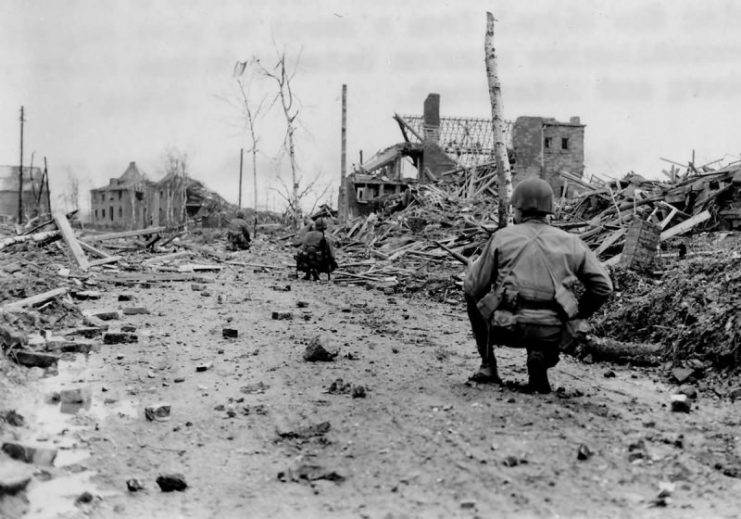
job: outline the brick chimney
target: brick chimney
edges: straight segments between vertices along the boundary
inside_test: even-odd
[[[423,137],[425,141],[439,142],[440,132],[440,95],[435,93],[430,93],[424,101],[423,130]]]

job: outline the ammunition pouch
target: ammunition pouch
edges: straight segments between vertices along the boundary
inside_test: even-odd
[[[501,329],[507,332],[514,332],[518,321],[516,315],[511,311],[504,309],[498,309],[493,314],[491,321],[492,327]]]
[[[578,313],[578,301],[571,290],[567,288],[562,284],[558,283],[555,288],[555,294],[554,298],[563,312],[567,320],[573,319]]]

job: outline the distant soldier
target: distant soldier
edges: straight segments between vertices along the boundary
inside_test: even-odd
[[[305,235],[310,231],[314,230],[315,222],[308,216],[304,218],[304,223],[302,227],[298,232],[292,243],[296,247],[302,246]]]
[[[296,257],[297,263],[297,270],[305,273],[304,279],[309,279],[318,280],[320,272],[329,274],[337,268],[337,265],[331,244],[324,234],[327,224],[325,218],[318,218],[314,224],[314,229],[305,233],[302,243],[301,248]]]
[[[492,346],[496,344],[527,348],[528,390],[549,394],[551,388],[546,371],[558,363],[560,345],[568,332],[576,336],[576,331],[607,299],[613,290],[611,280],[595,255],[577,236],[551,226],[546,216],[553,213],[553,191],[547,182],[538,178],[528,178],[514,188],[512,199],[517,224],[498,230],[488,242],[479,258],[469,266],[464,283],[464,290],[468,312],[482,363],[472,380],[482,382],[500,382]],[[573,289],[578,281],[585,287],[584,293],[577,301]]]
[[[235,217],[230,220],[227,233],[227,249],[231,251],[248,250],[251,244],[251,238],[247,222],[243,211],[238,211]]]

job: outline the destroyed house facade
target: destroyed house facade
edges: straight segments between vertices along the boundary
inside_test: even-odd
[[[47,175],[38,167],[27,167],[23,166],[22,210],[24,217],[24,221],[41,214],[50,213],[50,206],[48,182]],[[0,166],[0,223],[15,221],[18,217],[19,191],[19,166]]]
[[[390,204],[413,184],[431,182],[462,182],[473,168],[495,169],[493,158],[494,140],[492,121],[486,118],[440,117],[440,95],[430,93],[424,101],[423,116],[405,115],[394,115],[405,142],[390,146],[355,167],[353,173],[342,179],[340,213],[350,218],[374,212],[381,206]],[[529,176],[538,176],[548,181],[556,193],[561,193],[565,181],[558,173],[565,171],[581,179],[584,171],[584,126],[578,117],[572,117],[569,122],[560,122],[553,118],[524,116],[518,118],[514,123],[506,122],[504,140],[508,150],[514,184]],[[416,170],[413,178],[403,174],[406,165],[412,165]]]
[[[558,173],[565,171],[581,179],[584,172],[584,133],[585,125],[581,124],[580,117],[571,117],[569,122],[560,122],[553,118],[523,116],[517,118],[512,128],[512,148],[514,152],[513,183],[530,176],[539,176],[549,182],[556,193],[560,193],[565,182]]]
[[[93,225],[100,228],[121,229],[129,230],[147,227],[151,222],[152,216],[146,199],[151,183],[147,178],[138,168],[135,162],[131,162],[125,172],[119,178],[111,178],[107,186],[91,190],[91,214]]]
[[[194,219],[206,226],[211,226],[211,222],[223,223],[227,219],[220,217],[227,213],[234,212],[235,208],[216,193],[208,190],[203,183],[179,173],[171,172],[157,182],[152,181],[139,170],[135,162],[131,162],[125,172],[119,178],[112,178],[107,186],[91,190],[92,221],[95,227],[108,229],[125,230],[139,229],[151,226],[164,226],[171,227],[184,224],[189,219]]]

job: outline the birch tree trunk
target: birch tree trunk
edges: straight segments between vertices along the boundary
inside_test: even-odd
[[[495,50],[493,42],[494,32],[494,18],[492,12],[487,12],[487,26],[485,40],[485,59],[492,114],[492,120],[494,140],[494,152],[499,181],[499,197],[498,224],[500,228],[512,223],[512,210],[510,204],[513,187],[505,139],[505,127],[503,116],[501,89],[498,73]]]

